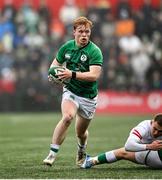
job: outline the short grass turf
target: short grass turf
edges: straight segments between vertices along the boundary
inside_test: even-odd
[[[75,157],[77,148],[74,127],[74,121],[68,130],[67,137],[62,145],[55,163],[52,167],[47,167],[42,164],[42,160],[45,158],[49,151],[49,147],[54,127],[62,115],[58,113],[29,113],[21,114],[10,113],[8,114],[0,114],[0,178],[3,179],[21,179],[25,178],[40,179],[162,179],[162,170],[156,170],[130,162],[122,160],[112,164],[105,164],[93,167],[92,169],[79,169],[75,164]],[[87,150],[88,154],[92,155],[96,155],[103,152],[121,147],[123,146],[126,139],[131,128],[135,126],[139,122],[145,119],[150,119],[150,116],[139,116],[135,115],[127,116],[114,116],[107,114],[109,115],[96,115],[89,128],[89,140]]]

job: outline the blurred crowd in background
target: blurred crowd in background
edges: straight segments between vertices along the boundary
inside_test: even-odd
[[[35,10],[30,2],[26,1],[16,10],[11,0],[6,0],[6,2],[0,10],[0,111],[35,111],[39,110],[44,111],[53,110],[57,110],[60,103],[61,96],[60,93],[61,87],[56,85],[50,85],[47,78],[49,66],[56,54],[59,47],[66,41],[73,38],[72,31],[73,33],[72,24],[74,19],[79,16],[85,16],[92,20],[94,24],[92,32],[91,40],[95,42],[102,50],[104,57],[103,73],[99,81],[99,88],[102,90],[126,91],[134,93],[138,93],[149,92],[155,90],[162,90],[162,3],[156,8],[151,5],[151,0],[145,0],[141,8],[137,10],[133,10],[129,3],[129,0],[121,0],[117,2],[115,13],[112,9],[111,3],[107,0],[100,0],[96,3],[91,2],[87,8],[79,8],[74,0],[65,0],[64,5],[60,8],[58,18],[53,17],[48,7],[45,0],[40,0],[40,6]]]

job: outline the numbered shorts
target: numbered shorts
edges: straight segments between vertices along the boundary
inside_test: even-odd
[[[135,152],[135,158],[137,162],[137,163],[149,166],[149,167],[158,168],[162,169],[162,159],[161,161],[162,157],[160,160],[160,155],[158,151],[154,151],[148,150],[147,151]]]
[[[77,113],[84,118],[88,119],[92,119],[95,113],[97,104],[97,95],[95,98],[91,99],[78,96],[73,93],[65,88],[63,90],[62,103],[65,100],[69,100],[73,102],[77,107],[78,108],[78,112]]]

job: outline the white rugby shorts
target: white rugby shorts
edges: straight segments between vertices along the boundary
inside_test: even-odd
[[[135,152],[135,158],[137,162],[137,163],[141,164],[146,165],[153,168],[158,168],[162,169],[162,162],[159,156],[158,151],[154,151],[149,150],[145,151]]]
[[[63,88],[62,103],[65,100],[69,100],[73,102],[77,107],[78,108],[78,112],[77,113],[84,118],[91,120],[94,116],[96,110],[97,102],[97,95],[95,98],[91,99],[78,96],[73,93],[65,88]]]

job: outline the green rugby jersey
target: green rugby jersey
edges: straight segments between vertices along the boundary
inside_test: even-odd
[[[89,71],[90,66],[93,65],[97,65],[101,66],[103,62],[103,56],[101,51],[93,42],[89,41],[89,42],[86,46],[82,47],[78,47],[75,42],[75,40],[70,40],[63,44],[59,50],[56,56],[57,61],[61,64],[66,63],[66,67],[71,70],[77,72],[85,72]],[[69,85],[68,83],[65,87],[72,92],[79,96],[89,98],[93,98],[97,95],[98,91],[98,86],[97,81],[93,82],[84,81],[75,79],[71,79]]]

